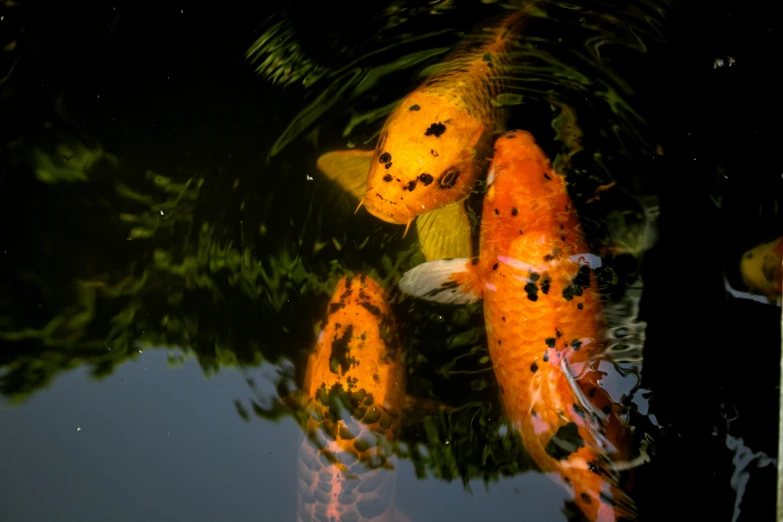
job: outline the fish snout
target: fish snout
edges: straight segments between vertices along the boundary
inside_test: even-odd
[[[395,205],[385,200],[379,200],[380,196],[370,197],[365,198],[363,206],[370,214],[384,222],[401,225],[407,225],[416,215],[405,206],[399,205]]]

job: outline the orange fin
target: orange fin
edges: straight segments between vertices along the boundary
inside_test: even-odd
[[[399,287],[402,292],[425,300],[447,304],[468,304],[478,302],[483,297],[483,288],[480,280],[469,258],[457,258],[455,259],[444,259],[423,263],[406,272],[399,282]]]
[[[470,222],[464,208],[464,203],[460,201],[442,207],[419,216],[416,219],[416,226],[421,250],[427,261],[448,258],[467,258],[472,256],[471,231]]]
[[[354,150],[330,151],[320,156],[317,161],[317,168],[329,179],[337,183],[341,188],[360,200],[364,194],[371,161],[374,151]]]

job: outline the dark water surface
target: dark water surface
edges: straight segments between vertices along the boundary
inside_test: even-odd
[[[331,149],[371,147],[387,113],[475,24],[498,14],[498,4],[469,0],[446,2],[196,4],[146,3],[35,4],[21,0],[1,6],[0,168],[0,521],[205,520],[295,520],[297,455],[302,429],[274,400],[301,383],[307,354],[335,281],[349,271],[368,271],[391,287],[403,272],[421,261],[414,235],[368,216],[315,169],[316,158]],[[560,107],[570,107],[582,132],[582,149],[564,164],[574,199],[593,245],[621,247],[602,283],[607,299],[612,375],[604,384],[622,402],[651,461],[639,468],[635,493],[643,520],[695,517],[713,520],[770,520],[774,515],[780,355],[780,307],[729,296],[723,281],[743,291],[738,258],[745,250],[781,235],[780,86],[775,80],[782,26],[767,3],[713,4],[604,1],[549,2],[527,28],[523,63],[502,102],[511,106],[510,127],[531,130],[550,157],[562,160],[569,145],[558,141]],[[536,471],[504,423],[486,348],[480,307],[450,308],[394,297],[409,373],[409,395],[455,408],[450,414],[421,413],[404,426],[395,503],[414,522],[437,520],[582,520],[564,490]],[[618,185],[591,203],[595,188],[613,181]]]

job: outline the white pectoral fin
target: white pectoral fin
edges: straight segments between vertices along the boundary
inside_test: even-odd
[[[469,258],[457,258],[455,259],[444,259],[423,263],[415,267],[404,274],[399,283],[400,290],[404,293],[429,301],[447,304],[471,304],[482,299],[483,291],[480,280]]]

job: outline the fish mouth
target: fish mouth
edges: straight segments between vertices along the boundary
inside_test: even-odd
[[[407,225],[411,221],[412,217],[407,217],[399,218],[395,216],[387,214],[377,209],[372,205],[365,201],[364,207],[370,214],[379,219],[385,222],[393,224],[402,225]]]

